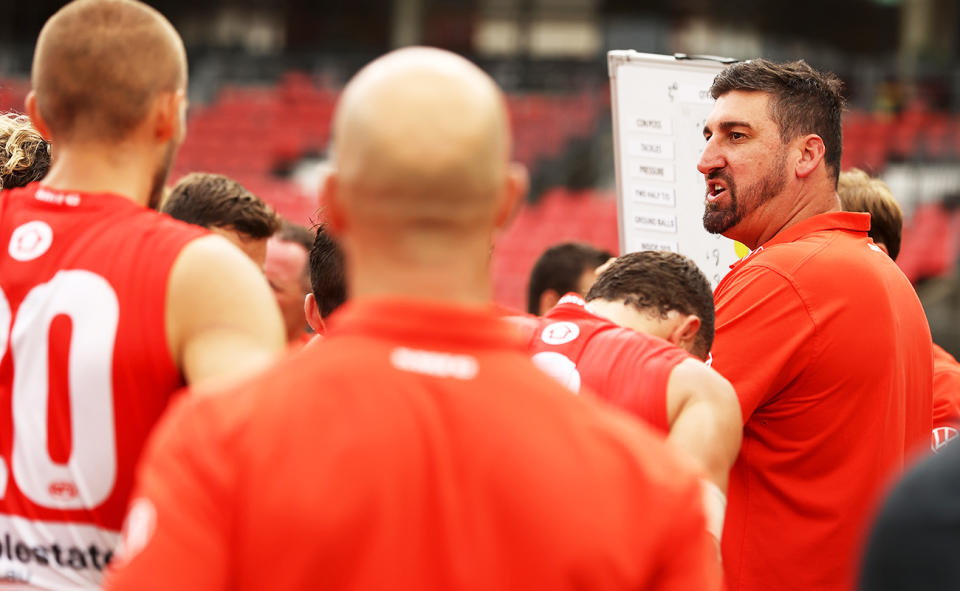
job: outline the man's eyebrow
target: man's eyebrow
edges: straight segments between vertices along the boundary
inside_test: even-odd
[[[723,130],[728,130],[733,128],[740,127],[749,129],[753,129],[752,125],[744,121],[731,120],[729,121],[723,121],[717,124],[717,127]],[[711,128],[706,124],[703,129],[704,135],[711,133]]]

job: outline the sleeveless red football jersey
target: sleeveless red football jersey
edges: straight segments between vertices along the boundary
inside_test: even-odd
[[[566,295],[539,322],[530,339],[529,350],[535,363],[574,392],[579,392],[584,386],[601,398],[629,412],[666,434],[669,430],[666,406],[667,381],[674,367],[690,356],[685,351],[662,339],[620,326],[587,310],[581,296],[572,293]]]
[[[184,382],[168,351],[165,326],[165,299],[170,268],[184,245],[207,231],[173,220],[116,195],[52,191],[36,183],[0,194],[0,546],[0,588],[61,589],[98,588],[102,572],[117,541],[133,480],[133,469],[146,436],[176,389]]]

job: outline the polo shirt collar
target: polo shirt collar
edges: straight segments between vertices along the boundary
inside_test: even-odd
[[[347,301],[329,319],[327,337],[334,338],[339,335],[353,334],[450,349],[479,348],[503,348],[523,350],[526,342],[518,328],[503,318],[500,310],[494,304],[480,305],[465,305],[436,300],[425,300],[409,298],[384,298],[378,297]]]
[[[793,242],[809,234],[826,230],[843,230],[867,233],[870,228],[870,214],[858,212],[832,212],[817,215],[806,219],[780,232],[761,246],[761,248],[766,248],[777,244]]]

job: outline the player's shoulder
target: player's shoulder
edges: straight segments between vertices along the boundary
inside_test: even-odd
[[[614,354],[638,357],[669,358],[678,362],[689,357],[687,353],[675,345],[659,337],[617,325],[605,325],[593,335],[587,347],[592,355],[608,359]],[[622,366],[630,364],[619,363],[614,366]]]

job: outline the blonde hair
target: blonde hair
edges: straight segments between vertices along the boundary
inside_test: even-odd
[[[875,243],[884,245],[892,259],[896,260],[900,250],[903,221],[903,215],[900,207],[889,188],[882,180],[871,177],[865,172],[855,167],[840,174],[838,185],[838,192],[844,211],[865,212],[871,214],[871,226],[869,234]]]
[[[33,127],[28,117],[14,112],[0,113],[0,189],[8,189],[24,186],[45,176],[49,168],[51,159],[49,145]]]

